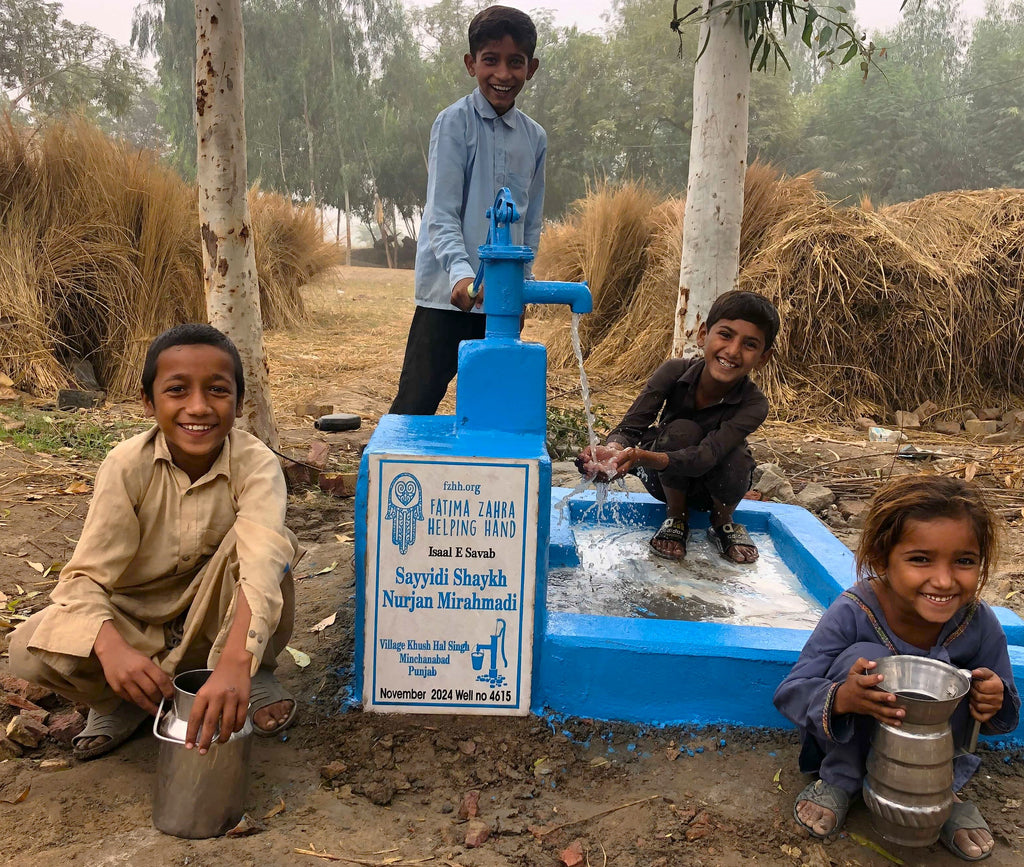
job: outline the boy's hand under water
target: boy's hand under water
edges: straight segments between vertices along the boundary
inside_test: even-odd
[[[616,479],[626,474],[631,466],[631,462],[624,467],[620,466],[618,459],[626,450],[621,444],[613,443],[605,446],[600,445],[593,449],[589,446],[585,447],[576,460],[576,465],[582,475],[597,482],[605,483]]]
[[[894,694],[875,687],[884,680],[883,675],[871,672],[878,663],[859,657],[851,668],[846,679],[837,690],[834,698],[832,710],[834,714],[858,714],[870,716],[880,722],[899,727],[905,714],[903,709],[895,707],[896,698]]]
[[[986,722],[1000,710],[1003,704],[1004,686],[1000,677],[994,672],[987,668],[979,668],[972,671],[972,685],[969,697],[970,710],[972,717],[981,722]]]

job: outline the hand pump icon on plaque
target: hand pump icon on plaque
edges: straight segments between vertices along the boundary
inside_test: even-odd
[[[505,643],[506,623],[504,619],[498,618],[496,622],[495,633],[490,636],[490,641],[476,645],[476,649],[471,653],[471,659],[473,671],[482,671],[485,653],[489,651],[489,667],[487,672],[478,676],[477,681],[485,683],[492,688],[502,686],[507,682],[505,677],[497,672],[497,658],[500,651],[503,669],[508,667],[508,663],[505,653]]]

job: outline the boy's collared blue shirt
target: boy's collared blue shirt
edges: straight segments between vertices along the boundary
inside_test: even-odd
[[[478,248],[486,242],[489,223],[485,215],[500,188],[508,186],[523,218],[512,226],[512,243],[528,245],[536,252],[541,230],[546,148],[546,134],[541,126],[514,107],[500,117],[478,89],[442,111],[432,126],[429,149],[427,196],[418,240],[415,271],[415,296],[417,305],[439,309],[456,310],[451,304],[451,290],[460,279],[475,276],[479,262]]]

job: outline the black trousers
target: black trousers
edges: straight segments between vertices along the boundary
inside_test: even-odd
[[[725,455],[722,461],[704,476],[696,478],[680,476],[672,472],[671,466],[661,472],[639,468],[635,473],[651,495],[664,502],[666,498],[663,485],[686,492],[688,507],[700,511],[710,511],[713,499],[727,506],[736,506],[750,488],[755,462],[745,442]],[[659,427],[651,427],[642,437],[638,447],[648,450],[663,452],[678,450],[699,444],[705,434],[697,423],[686,419],[678,419]]]
[[[486,318],[483,314],[464,312],[456,309],[444,310],[417,306],[410,328],[397,394],[389,410],[392,414],[415,415],[434,415],[449,386],[457,372],[458,348],[461,341],[484,338]]]

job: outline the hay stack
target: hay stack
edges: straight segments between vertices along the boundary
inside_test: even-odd
[[[778,363],[766,371],[765,386],[776,402],[799,400],[808,410],[823,408],[838,412],[879,412],[911,407],[929,398],[946,408],[1006,403],[1024,387],[1024,367],[1021,362],[1024,225],[1024,190],[988,190],[937,194],[877,211],[825,208],[808,221],[796,213],[776,227],[765,246],[741,273],[740,286],[764,292],[779,304],[784,324]]]
[[[658,197],[639,182],[626,182],[620,185],[600,183],[583,199],[576,203],[572,212],[564,224],[546,231],[537,258],[536,273],[544,279],[576,282],[587,279],[593,299],[593,312],[581,319],[580,336],[585,352],[604,338],[625,309],[631,306],[637,285],[647,266],[647,253],[653,227],[650,214],[658,207]],[[549,347],[552,363],[562,367],[575,357],[567,334],[565,340]]]
[[[787,179],[770,167],[754,165],[748,170],[742,233],[740,287],[765,293],[778,305],[784,322],[775,360],[759,378],[778,413],[785,417],[875,413],[914,406],[928,398],[946,408],[1007,403],[1024,388],[1024,190],[1001,190],[943,193],[879,210],[837,207],[814,188],[813,175]],[[670,200],[650,211],[647,249],[629,251],[628,260],[646,263],[630,303],[620,306],[617,318],[598,331],[598,340],[583,344],[589,370],[620,382],[642,382],[670,353],[682,232],[682,202]],[[554,243],[581,243],[565,225],[542,240],[543,262],[559,262],[558,253],[545,247]],[[552,360],[565,359],[569,335],[560,333],[552,340]],[[552,269],[550,279],[580,279]],[[584,216],[591,210],[583,202],[576,212]],[[630,226],[630,237],[644,236]]]
[[[605,307],[598,330],[584,327],[590,317],[583,317],[580,330],[584,357],[590,359],[590,367],[620,381],[643,381],[670,352],[679,277],[685,200],[670,199],[655,205],[647,192],[642,216],[646,225],[638,228],[633,219],[621,233],[608,218],[621,209],[608,207],[619,200],[616,189],[607,185],[576,204],[573,216],[567,222],[545,230],[538,256],[537,272],[552,280],[589,280],[585,264],[589,257],[603,259],[616,255],[643,266],[639,272],[605,263],[603,270],[624,273],[633,283],[610,294],[615,310],[602,298]],[[756,252],[768,230],[786,214],[802,208],[824,205],[824,198],[814,188],[812,174],[788,179],[770,166],[755,161],[747,170],[740,247],[741,266]],[[573,358],[568,333],[560,333],[548,347],[553,366],[563,365]],[[626,198],[634,197],[637,184],[626,184]],[[645,242],[647,247],[637,250],[632,245]],[[595,312],[599,301],[595,292]]]
[[[15,128],[9,121],[0,134],[0,368],[23,389],[41,394],[75,384],[69,370],[79,357],[89,360],[99,381],[112,394],[134,394],[145,350],[152,336],[175,323],[206,319],[195,189],[158,163],[157,156],[111,140],[83,120],[32,131]],[[318,270],[338,262],[337,248],[323,243],[313,213],[294,209],[287,200],[255,191],[250,198],[264,320],[268,327],[295,322],[303,313],[297,287]]]

